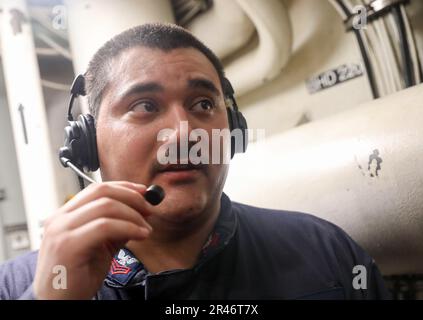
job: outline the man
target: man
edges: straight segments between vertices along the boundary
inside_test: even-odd
[[[85,75],[90,112],[96,119],[97,146],[103,183],[93,184],[74,197],[46,222],[44,236],[40,250],[8,262],[0,269],[0,297],[4,299],[312,299],[375,299],[388,297],[379,272],[373,260],[339,228],[330,223],[307,214],[261,209],[233,202],[222,192],[229,166],[224,163],[215,164],[163,165],[158,160],[158,153],[163,143],[157,136],[162,129],[174,129],[166,139],[180,145],[194,129],[204,129],[211,138],[213,129],[229,129],[225,101],[226,91],[222,66],[213,53],[184,29],[173,25],[147,24],[126,31],[106,43],[94,56]],[[167,193],[161,205],[153,207],[142,196],[149,184],[159,184]],[[57,283],[58,270],[66,270],[65,286]],[[181,129],[181,122],[188,125],[188,133]],[[357,265],[361,273],[356,274]]]

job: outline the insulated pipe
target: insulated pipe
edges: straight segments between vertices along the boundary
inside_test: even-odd
[[[225,58],[229,55],[234,53],[246,44],[251,39],[254,34],[255,28],[250,19],[235,1],[219,0],[214,0],[213,5],[209,10],[199,16],[186,26],[194,35],[202,41],[221,59]]]
[[[32,250],[38,248],[41,240],[41,224],[46,216],[53,213],[59,206],[59,196],[57,190],[52,157],[56,155],[51,149],[45,107],[33,37],[25,0],[2,0],[1,5],[1,20],[0,37],[2,61],[13,132],[26,214]]]
[[[292,30],[289,15],[283,3],[279,0],[236,0],[241,8],[252,21],[256,28],[259,40],[258,46],[254,49],[236,59],[225,67],[226,73],[234,86],[236,94],[240,96],[262,85],[278,76],[290,57],[292,46]]]
[[[423,84],[368,103],[332,117],[304,125],[250,146],[246,154],[237,156],[233,159],[224,191],[234,200],[258,206],[307,212],[335,223],[345,230],[374,257],[384,274],[423,273],[423,125]]]

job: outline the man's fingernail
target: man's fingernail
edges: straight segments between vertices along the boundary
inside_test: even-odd
[[[151,225],[150,224],[146,224],[145,226],[150,232],[154,230],[153,229]]]
[[[142,184],[133,183],[134,186],[139,189],[146,189],[146,186]]]
[[[142,236],[147,237],[150,235],[151,231],[148,229],[144,227],[140,227],[139,229],[141,233]]]

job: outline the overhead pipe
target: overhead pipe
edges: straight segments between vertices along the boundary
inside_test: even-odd
[[[255,27],[250,19],[240,7],[236,1],[218,0],[214,0],[213,5],[209,10],[200,15],[185,27],[201,40],[221,59],[222,59],[235,52],[247,44],[249,40],[253,37],[255,31]]]
[[[307,124],[251,145],[246,153],[233,159],[224,191],[234,200],[258,206],[307,212],[335,223],[345,230],[375,258],[384,274],[423,273],[423,125],[423,84],[371,102],[334,116]]]
[[[288,12],[281,0],[235,0],[240,7],[251,20],[256,28],[259,42],[257,47],[247,53],[236,59],[225,67],[227,75],[233,84],[236,92],[240,96],[259,87],[279,75],[281,71],[288,61],[292,50],[292,29]]]

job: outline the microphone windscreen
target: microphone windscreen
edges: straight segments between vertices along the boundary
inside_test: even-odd
[[[147,201],[154,206],[159,204],[164,199],[165,193],[162,187],[161,187],[157,185],[152,185],[148,187],[146,192],[144,196]]]

